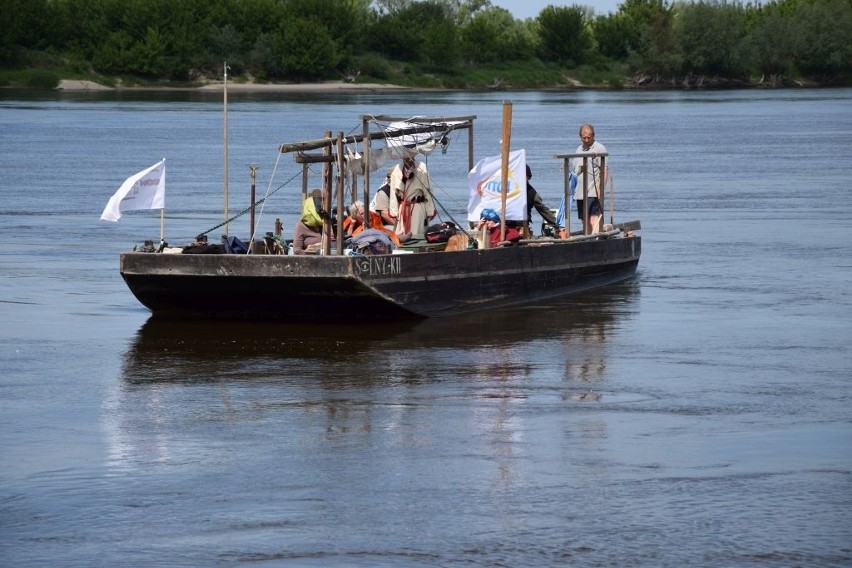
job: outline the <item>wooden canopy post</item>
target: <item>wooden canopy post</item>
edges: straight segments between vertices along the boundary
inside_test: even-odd
[[[308,190],[308,177],[309,167],[308,163],[302,163],[302,202],[307,198]]]
[[[331,194],[332,184],[331,175],[332,167],[330,162],[325,162],[323,166],[323,182],[322,207],[325,212],[329,213],[331,209]],[[323,219],[322,240],[322,255],[330,255],[330,244],[332,236],[332,230],[330,218]],[[326,145],[323,150],[323,154],[326,158],[331,156],[331,145]],[[331,139],[331,131],[326,131],[326,139]]]
[[[500,239],[501,242],[505,240],[506,226],[506,204],[508,180],[508,172],[511,136],[512,107],[512,103],[508,101],[503,101],[503,108],[502,139],[501,142],[501,216]]]
[[[337,208],[337,229],[336,250],[338,255],[343,255],[343,250],[344,238],[343,232],[344,210],[344,181],[345,175],[344,166],[343,143],[343,132],[338,132],[336,145],[337,159],[336,168],[337,166],[337,186],[336,190]]]
[[[475,164],[474,147],[474,129],[473,122],[474,121],[470,120],[468,130],[468,148],[469,160],[468,171],[472,170]]]
[[[254,165],[250,165],[250,174],[251,184],[250,191],[251,195],[250,218],[250,240],[253,241],[255,234],[255,212],[256,190],[256,181],[258,166]]]
[[[614,182],[611,175],[609,176],[610,197],[609,201],[610,213],[610,225],[614,225]]]
[[[594,231],[592,232],[603,232],[603,227],[605,215],[605,210],[606,182],[607,184],[606,175],[607,168],[606,165],[606,156],[601,156],[600,177],[600,187],[597,192],[599,201],[599,208],[601,213]],[[594,184],[594,165],[592,175]]]
[[[568,158],[563,158],[564,184],[564,194],[563,198],[564,202],[564,211],[565,233],[566,237],[570,236],[571,231],[570,226],[571,199],[570,188],[571,173],[570,170],[570,163]]]
[[[591,231],[589,220],[588,180],[588,173],[589,157],[585,156],[583,158],[582,176],[583,204],[583,235],[589,235]]]
[[[363,198],[365,210],[365,218],[366,226],[371,227],[368,221],[370,218],[370,170],[371,148],[371,142],[369,134],[369,119],[362,115],[362,122],[363,144],[362,152],[363,174],[364,179],[363,184]]]

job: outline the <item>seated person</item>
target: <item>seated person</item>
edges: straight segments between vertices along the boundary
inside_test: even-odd
[[[532,230],[528,227],[531,223],[531,215],[533,207],[537,211],[542,218],[543,222],[553,226],[557,226],[557,221],[555,216],[551,210],[544,204],[539,194],[529,181],[532,177],[531,169],[528,164],[526,167],[527,185],[527,228],[532,235]]]
[[[357,201],[348,206],[348,215],[343,224],[344,236],[348,238],[355,236],[365,230],[364,214],[365,210],[363,202]],[[370,211],[370,228],[379,230],[389,235],[396,246],[400,246],[400,240],[393,230],[385,227],[380,216],[377,212]]]
[[[328,215],[322,208],[322,194],[320,190],[314,190],[307,197],[303,203],[302,211],[302,215],[295,228],[293,243],[293,248],[294,254],[299,255],[308,254],[309,246],[315,248],[322,240],[323,217],[327,219]]]
[[[551,227],[557,227],[557,220],[554,214],[544,203],[540,195],[529,181],[532,177],[531,167],[527,164],[526,169],[526,202],[527,200],[526,222],[521,221],[507,220],[507,227],[514,227],[524,231],[526,236],[532,236],[533,232],[531,228],[532,210],[535,209],[541,217],[543,222],[542,226],[548,225]]]
[[[517,228],[511,227],[507,225],[505,229],[505,239],[501,241],[501,219],[499,214],[494,209],[486,208],[480,212],[480,219],[476,226],[476,230],[480,230],[484,227],[487,227],[489,234],[489,239],[490,247],[495,247],[510,244],[519,240],[521,235]]]
[[[384,184],[378,190],[371,203],[370,209],[380,215],[384,226],[391,230],[395,229],[397,220],[389,214],[390,200],[390,181],[393,168],[389,168],[387,172]]]

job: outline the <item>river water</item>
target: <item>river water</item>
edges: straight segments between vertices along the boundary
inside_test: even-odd
[[[513,102],[512,148],[526,148],[537,188],[550,206],[557,205],[562,176],[556,154],[575,150],[579,123],[590,121],[610,151],[617,221],[642,220],[643,255],[634,280],[560,301],[415,324],[330,329],[310,326],[154,322],[127,290],[118,273],[118,254],[147,238],[159,239],[160,221],[156,212],[130,212],[117,224],[98,220],[105,203],[126,177],[167,157],[166,239],[180,245],[223,221],[222,108],[217,96],[170,93],[0,93],[0,427],[0,566],[852,566],[852,89],[700,92],[597,92],[365,94],[309,96],[231,95],[229,109],[230,213],[248,205],[249,165],[259,165],[258,194],[275,190],[296,171],[286,155],[271,182],[278,144],[360,129],[359,114],[476,116],[476,157],[499,153],[502,101]],[[428,160],[440,202],[459,215],[465,203],[466,133]],[[292,232],[298,185],[275,192],[258,221],[260,231],[271,230],[276,217]],[[248,219],[233,221],[229,232],[246,238]]]

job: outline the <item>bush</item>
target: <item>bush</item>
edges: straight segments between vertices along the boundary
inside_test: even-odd
[[[28,88],[49,90],[54,89],[59,85],[60,79],[58,75],[55,72],[47,70],[33,70],[28,72],[27,73],[24,82]]]
[[[386,80],[392,73],[392,68],[390,63],[379,54],[369,53],[355,59],[355,65],[360,72],[362,76],[366,76],[381,80]]]

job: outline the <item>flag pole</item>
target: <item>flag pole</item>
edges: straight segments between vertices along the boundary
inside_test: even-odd
[[[223,89],[224,130],[224,230],[226,235],[229,235],[228,224],[229,215],[228,196],[228,185],[229,181],[228,162],[228,127],[227,104],[227,73],[228,67],[225,61],[223,67],[224,76]]]
[[[506,207],[510,145],[512,112],[512,103],[509,101],[503,101],[503,122],[502,126],[501,155],[501,217],[500,238],[501,242],[505,240],[506,226]]]

